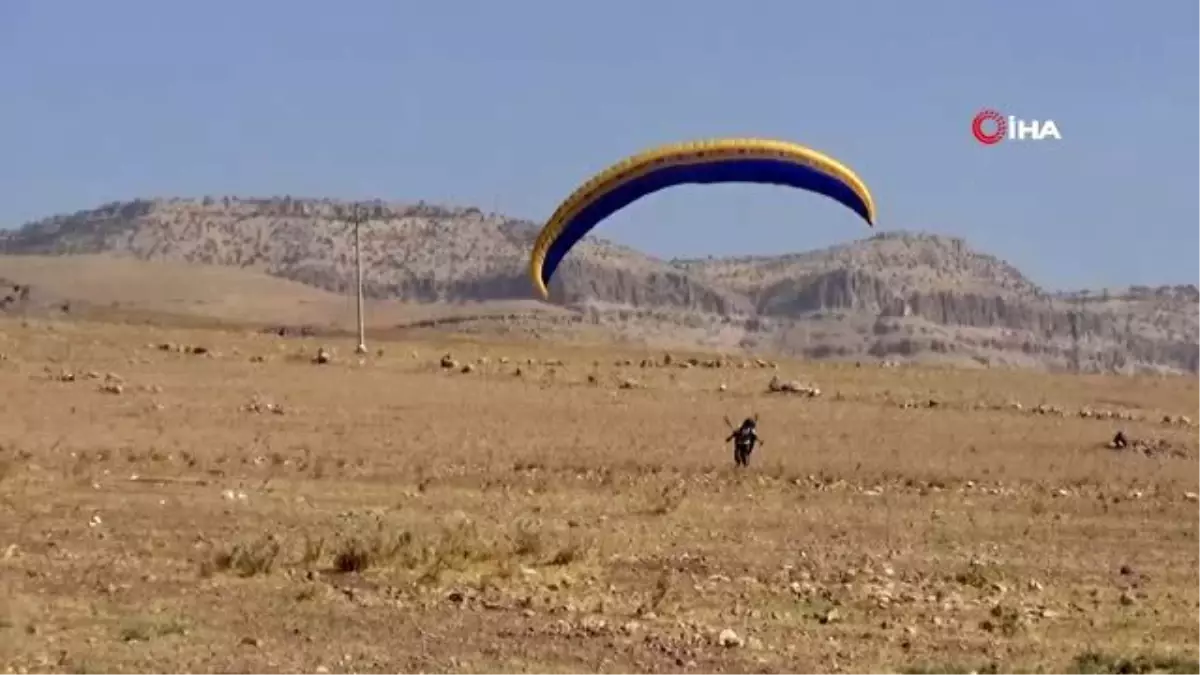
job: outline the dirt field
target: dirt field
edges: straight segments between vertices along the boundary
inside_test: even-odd
[[[1054,377],[1022,373],[807,364],[639,367],[652,354],[519,344],[450,342],[388,343],[362,363],[342,341],[328,364],[311,363],[319,343],[256,334],[13,320],[0,322],[0,668],[13,672],[397,672],[527,671],[616,672],[975,671],[1197,672],[1198,637],[1197,382],[1193,379]],[[740,419],[754,410],[766,442],[746,471],[734,471],[723,418]],[[765,392],[773,374],[819,386],[818,397]],[[1117,430],[1157,444],[1145,452],[1104,447]],[[448,350],[459,363],[444,369],[438,362]]]

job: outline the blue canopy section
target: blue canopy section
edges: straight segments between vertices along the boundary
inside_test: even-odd
[[[596,225],[614,213],[643,197],[666,188],[684,184],[741,183],[773,184],[803,189],[825,195],[848,207],[865,220],[871,221],[869,206],[850,186],[837,178],[803,164],[780,159],[737,158],[701,163],[666,165],[624,182],[597,197],[564,226],[558,237],[548,247],[542,270],[542,282],[547,285],[567,252]]]

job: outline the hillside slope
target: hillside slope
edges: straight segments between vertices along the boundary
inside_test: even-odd
[[[28,225],[0,238],[0,249],[7,253],[52,255],[113,252],[147,260],[167,260],[251,268],[339,293],[350,291],[354,277],[352,238],[342,218],[349,204],[332,200],[303,200],[286,197],[270,199],[136,200],[51,218]],[[372,222],[361,230],[366,294],[376,298],[400,298],[422,302],[457,302],[531,297],[525,262],[537,229],[533,224],[470,208],[450,208],[422,204],[376,204],[372,211]],[[733,311],[739,299],[664,263],[601,240],[582,243],[564,265],[551,288],[554,302],[569,304],[588,299],[621,304],[675,307],[705,311]]]
[[[616,337],[645,343],[800,354],[815,358],[875,358],[1123,372],[1152,371],[1197,372],[1198,294],[1195,286],[1056,294],[1040,288],[1008,263],[973,250],[961,239],[892,231],[828,249],[779,256],[663,261],[593,237],[576,246],[551,285],[552,302],[575,311],[539,314],[527,320],[550,327],[597,328]],[[227,198],[137,200],[40,220],[0,236],[0,249],[10,255],[106,254],[150,261],[187,262],[257,271],[340,295],[351,291],[354,280],[352,237],[343,220],[348,204],[329,199]],[[376,203],[363,235],[366,293],[371,299],[430,304],[491,303],[531,299],[526,263],[536,224],[470,208]],[[487,331],[490,318],[479,317],[471,329]]]

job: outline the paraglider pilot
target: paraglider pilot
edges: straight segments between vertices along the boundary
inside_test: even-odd
[[[742,422],[741,426],[733,430],[731,434],[727,437],[726,442],[732,441],[734,445],[734,454],[735,464],[739,466],[748,466],[749,458],[756,444],[764,444],[763,440],[758,436],[755,419],[747,418]]]

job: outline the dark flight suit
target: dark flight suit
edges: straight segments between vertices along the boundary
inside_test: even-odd
[[[749,458],[756,444],[763,442],[757,435],[756,426],[753,420],[747,420],[725,440],[734,442],[734,454],[735,464],[739,466],[748,466]]]

